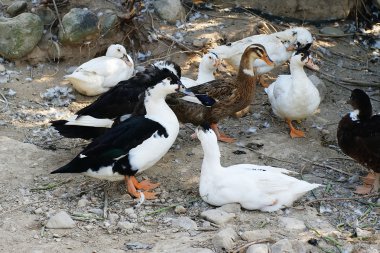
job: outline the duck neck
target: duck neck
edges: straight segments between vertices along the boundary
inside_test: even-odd
[[[203,164],[204,166],[202,167],[211,168],[217,168],[221,166],[220,161],[220,152],[219,147],[217,143],[217,141],[213,142],[209,141],[211,142],[203,143],[202,144],[202,145],[204,153]]]
[[[197,82],[202,82],[202,83],[211,81],[215,79],[214,75],[212,70],[208,69],[206,69],[203,65],[202,67],[202,62],[201,65],[200,64],[197,80]]]
[[[372,106],[370,101],[368,98],[368,103],[366,100],[366,103],[360,106],[358,110],[359,111],[358,116],[360,120],[369,120],[371,118],[372,114]]]
[[[145,99],[144,103],[146,110],[146,116],[159,122],[172,121],[177,121],[176,115],[174,113],[171,109],[167,104],[164,97],[147,96]]]
[[[306,78],[308,78],[303,68],[303,65],[298,62],[292,61],[291,59],[290,64],[290,72],[293,79],[294,80],[297,78],[301,79]],[[305,85],[304,84],[303,82],[292,82],[292,85],[301,86]]]
[[[255,69],[253,65],[255,59],[252,56],[251,58],[248,51],[248,54],[244,53],[241,59],[240,65],[238,73],[236,82],[239,88],[243,90],[249,94],[255,89],[256,84],[255,79],[256,81]]]

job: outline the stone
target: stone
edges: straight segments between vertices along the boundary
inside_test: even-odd
[[[181,205],[179,205],[175,207],[174,211],[175,213],[180,214],[186,213],[187,209]]]
[[[234,229],[229,227],[230,228],[226,228],[220,231],[213,237],[212,242],[217,252],[224,251],[228,251],[232,249],[234,247],[235,243],[235,242],[238,238],[238,236]]]
[[[178,251],[176,249],[176,253],[211,253],[215,252],[211,250],[206,248],[184,248],[186,249],[182,249]]]
[[[87,206],[89,202],[86,198],[83,198],[79,200],[77,204],[78,207],[83,207]]]
[[[279,221],[280,226],[281,226],[290,231],[302,231],[306,229],[305,223],[302,221],[294,218],[286,217],[281,217],[280,216]]]
[[[75,223],[72,219],[69,214],[68,214],[64,211],[60,211],[49,219],[46,225],[46,228],[57,229],[68,229],[73,228],[75,227]]]
[[[111,224],[115,224],[117,221],[118,219],[119,221],[119,215],[115,213],[109,213],[108,218]]]
[[[298,240],[292,240],[290,241],[293,249],[296,253],[303,253],[312,252],[314,246],[310,245]]]
[[[257,244],[249,246],[246,252],[247,253],[268,253],[269,251],[269,249],[267,245],[265,244]]]
[[[295,252],[290,241],[287,239],[283,239],[278,241],[271,246],[271,252],[274,253],[297,253],[299,252]]]
[[[218,208],[216,208],[224,211],[228,213],[239,213],[241,210],[241,205],[237,203],[229,203],[231,204],[226,204]]]
[[[98,22],[98,17],[94,13],[87,9],[73,8],[68,13],[63,16],[62,21],[63,26],[64,30],[60,26],[59,29],[58,38],[62,44],[81,44],[89,41],[94,40],[99,37]]]
[[[355,227],[355,229],[357,236],[358,237],[362,237],[367,238],[372,237],[372,232],[367,230],[361,229],[357,227],[356,229]]]
[[[172,225],[173,227],[182,228],[186,230],[194,230],[198,227],[197,226],[196,222],[191,219],[188,217],[180,217],[172,220]]]
[[[0,64],[0,72],[4,72],[6,70],[4,65],[2,64]]]
[[[233,213],[228,213],[220,209],[209,209],[211,210],[207,210],[201,213],[201,217],[209,221],[219,225],[223,225],[233,219],[236,215]]]
[[[295,0],[290,0],[286,1],[278,0],[265,1],[259,0],[240,0],[239,4],[244,7],[250,7],[263,12],[264,13],[279,17],[292,18],[305,21],[322,21],[344,19],[349,15],[351,9],[354,7],[355,1],[347,0],[335,0],[337,1],[323,0],[318,1],[310,0],[305,0],[301,1]]]
[[[153,5],[157,13],[161,19],[165,20],[169,23],[171,24],[175,24],[177,20],[184,21],[186,16],[186,13],[184,8],[182,5],[180,0],[157,0],[153,2]]]
[[[271,238],[271,234],[269,230],[263,229],[257,229],[259,230],[246,231],[241,234],[241,238],[246,241],[250,242],[258,240],[268,239]]]
[[[53,10],[46,6],[40,5],[42,6],[40,6],[34,10],[34,13],[39,16],[44,25],[50,25],[56,20],[56,16]]]
[[[121,221],[117,223],[117,227],[123,230],[131,230],[135,228],[137,226],[135,225],[137,224],[126,221]]]
[[[202,48],[203,47],[209,43],[210,43],[210,39],[208,38],[202,38],[198,39],[194,39],[192,44],[196,47]]]
[[[41,20],[37,15],[30,13],[23,13],[13,18],[8,18],[0,17],[0,34],[3,34],[0,37],[0,54],[6,58],[11,59],[19,59],[31,52],[37,44],[41,38],[43,34],[43,24]]]
[[[12,17],[14,17],[24,12],[27,8],[27,2],[23,1],[15,1],[7,8],[6,12]]]
[[[323,34],[332,35],[344,35],[344,32],[341,30],[337,28],[333,27],[325,27],[321,29],[320,28],[320,32]]]
[[[117,15],[114,11],[110,10],[105,10],[103,14],[99,18],[99,20],[100,34],[105,37],[111,36],[113,34],[118,30],[116,29],[115,29],[119,24],[119,19]]]

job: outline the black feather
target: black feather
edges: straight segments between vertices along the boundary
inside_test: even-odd
[[[153,136],[155,133],[159,136],[163,136],[167,139],[168,135],[166,130],[162,125],[155,121],[148,119],[143,116],[138,116],[127,119],[127,120],[112,128],[103,135],[97,138],[91,143],[70,162],[66,165],[52,172],[52,174],[59,173],[80,173],[85,172],[90,168],[94,171],[98,171],[101,167],[113,165],[113,171],[118,172],[123,175],[133,175],[138,171],[132,169],[130,164],[128,155],[130,150],[136,147],[149,138],[154,138]],[[117,160],[115,159],[124,156],[123,158]]]

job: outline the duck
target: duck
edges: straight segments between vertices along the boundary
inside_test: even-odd
[[[219,57],[231,65],[236,69],[239,69],[240,60],[245,49],[250,44],[254,43],[263,45],[267,51],[269,57],[273,60],[274,64],[272,65],[267,65],[264,61],[257,59],[253,64],[256,69],[257,75],[261,75],[270,72],[273,68],[281,65],[290,59],[294,51],[302,49],[309,49],[313,42],[313,38],[310,32],[306,28],[300,27],[295,27],[279,32],[268,34],[254,35],[226,45],[221,45],[208,51],[215,53]],[[264,87],[268,86],[262,82]]]
[[[180,122],[185,123],[191,123],[195,125],[210,125],[212,129],[217,133],[218,140],[231,143],[236,140],[220,132],[217,125],[220,120],[237,112],[249,105],[254,97],[257,79],[254,68],[252,64],[256,59],[262,59],[269,65],[274,63],[268,56],[264,47],[258,44],[252,44],[246,48],[241,59],[240,68],[236,80],[216,80],[204,83],[187,89],[188,95],[198,98],[198,101],[188,101],[177,96],[168,96],[166,100],[171,108],[175,113]]]
[[[248,210],[258,210],[268,212],[273,212],[286,207],[291,207],[294,201],[298,199],[308,192],[320,186],[319,184],[312,184],[287,175],[293,172],[286,169],[269,166],[263,166],[252,164],[238,164],[227,167],[223,167],[220,162],[221,155],[216,135],[211,129],[197,127],[196,132],[198,139],[200,140],[204,155],[202,163],[199,185],[199,193],[202,199],[209,204],[215,206],[220,206],[231,203],[238,203],[244,208]]]
[[[125,47],[119,44],[113,44],[108,47],[105,56],[98,57],[84,63],[74,70],[72,74],[63,77],[70,82],[75,90],[81,94],[88,96],[96,96],[107,91],[121,81],[129,79],[133,75],[134,69],[134,63],[131,57],[127,53]]]
[[[146,115],[142,116],[135,116],[131,117],[112,128],[104,134],[95,139],[76,156],[72,161],[52,172],[50,174],[63,173],[78,173],[97,178],[112,181],[124,180],[128,193],[135,198],[156,199],[156,194],[150,191],[159,185],[146,181],[138,182],[135,175],[144,171],[151,167],[161,159],[168,151],[174,142],[179,132],[179,123],[173,111],[168,106],[165,101],[165,95],[185,89],[182,85],[173,82],[168,77],[152,87],[147,88],[144,102],[146,110]],[[143,196],[137,191],[138,190],[143,190]]]
[[[312,68],[317,69],[318,67],[314,64],[311,56],[308,51],[300,50],[294,54],[290,60],[290,75],[279,75],[275,82],[272,83],[265,91],[267,94],[274,114],[286,121],[290,129],[290,136],[293,138],[305,137],[305,133],[302,131],[295,128],[292,123],[293,120],[302,120],[314,114],[318,108],[321,100],[319,92],[312,82],[306,74],[303,68],[305,64],[310,66]]]
[[[368,194],[372,192],[377,193],[379,189],[380,181],[380,115],[373,115],[371,102],[369,97],[361,88],[352,90],[350,98],[347,102],[352,106],[354,110],[343,117],[338,124],[337,133],[337,139],[340,149],[347,155],[365,167],[373,171],[368,174],[364,179],[365,185],[357,187],[355,192],[359,194]]]
[[[67,138],[80,138],[89,140],[97,137],[103,134],[116,123],[129,117],[133,112],[136,106],[139,102],[139,96],[148,88],[156,84],[169,77],[171,78],[173,83],[180,81],[181,75],[181,69],[178,64],[171,61],[158,61],[147,67],[144,71],[136,73],[136,75],[127,80],[122,81],[108,91],[99,96],[94,102],[78,111],[73,115],[67,119],[50,121],[52,127],[56,130],[63,136]],[[145,100],[142,100],[142,105]]]
[[[203,83],[215,80],[214,72],[218,69],[222,70],[223,72],[223,66],[221,61],[216,54],[209,52],[211,53],[204,54],[199,65],[198,75],[196,80],[186,77],[181,77],[181,81],[183,85],[187,88],[192,88],[190,87],[196,86]]]

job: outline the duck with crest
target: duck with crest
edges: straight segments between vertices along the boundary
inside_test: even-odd
[[[355,110],[347,114],[340,120],[337,131],[337,135],[338,145],[344,153],[374,172],[364,178],[364,185],[356,188],[356,193],[361,194],[367,194],[371,192],[377,193],[380,185],[380,115],[373,115],[371,102],[369,97],[362,89],[354,89],[351,94],[350,98],[348,102],[353,108]]]
[[[151,167],[165,155],[174,142],[179,132],[179,123],[175,115],[165,102],[165,95],[185,89],[182,85],[174,83],[168,78],[147,89],[145,93],[145,101],[146,115],[142,116],[133,116],[122,122],[108,131],[103,135],[95,139],[69,163],[51,173],[82,173],[93,177],[115,181],[124,179],[128,192],[134,197],[144,197],[147,199],[155,199],[155,193],[148,191],[158,186],[146,180],[139,183],[134,175]],[[142,195],[135,189],[145,190]]]
[[[295,129],[292,123],[293,120],[299,120],[304,119],[313,114],[317,111],[321,100],[320,95],[318,90],[307,76],[303,68],[305,64],[311,66],[309,68],[318,69],[308,51],[300,50],[293,55],[290,61],[290,75],[279,75],[276,81],[272,83],[269,87],[265,89],[272,107],[274,114],[281,118],[285,119],[290,129],[290,135],[292,138],[299,137],[306,137],[303,131]]]
[[[115,121],[118,122],[129,116],[134,110],[139,101],[139,96],[149,87],[151,87],[169,77],[173,83],[177,83],[180,79],[181,75],[181,69],[176,63],[169,61],[159,61],[147,67],[144,71],[138,73],[128,80],[120,82],[111,89],[97,98],[94,102],[78,111],[75,115],[66,120],[61,120],[51,121],[52,126],[63,136],[70,138],[75,138],[92,139],[102,134],[110,128],[111,128]]]
[[[133,75],[134,69],[134,64],[132,58],[127,53],[125,47],[119,44],[112,44],[107,50],[105,56],[98,57],[82,64],[71,74],[65,76],[65,79],[69,80],[75,89],[80,93],[87,96],[95,96],[106,92],[121,81],[129,79]]]
[[[240,203],[243,208],[250,210],[257,209],[263,211],[272,212],[285,207],[290,207],[293,202],[311,190],[321,185],[318,184],[311,184],[305,181],[299,180],[293,177],[286,175],[294,172],[281,168],[251,164],[238,164],[227,167],[221,166],[220,159],[220,152],[215,133],[209,129],[203,129],[199,126],[196,131],[198,138],[201,142],[204,154],[201,170],[199,189],[200,195],[204,201],[212,205],[219,206],[232,203]]]
[[[240,68],[236,80],[216,80],[195,86],[188,89],[189,93],[197,98],[198,101],[188,101],[177,96],[168,96],[167,101],[169,105],[175,113],[180,122],[185,123],[191,123],[195,125],[210,125],[217,135],[219,141],[232,142],[236,140],[225,135],[218,130],[217,124],[220,120],[237,112],[248,106],[252,101],[255,95],[256,84],[257,80],[253,63],[257,59],[261,59],[269,65],[274,64],[268,56],[264,47],[258,44],[252,44],[246,48],[241,59]]]

